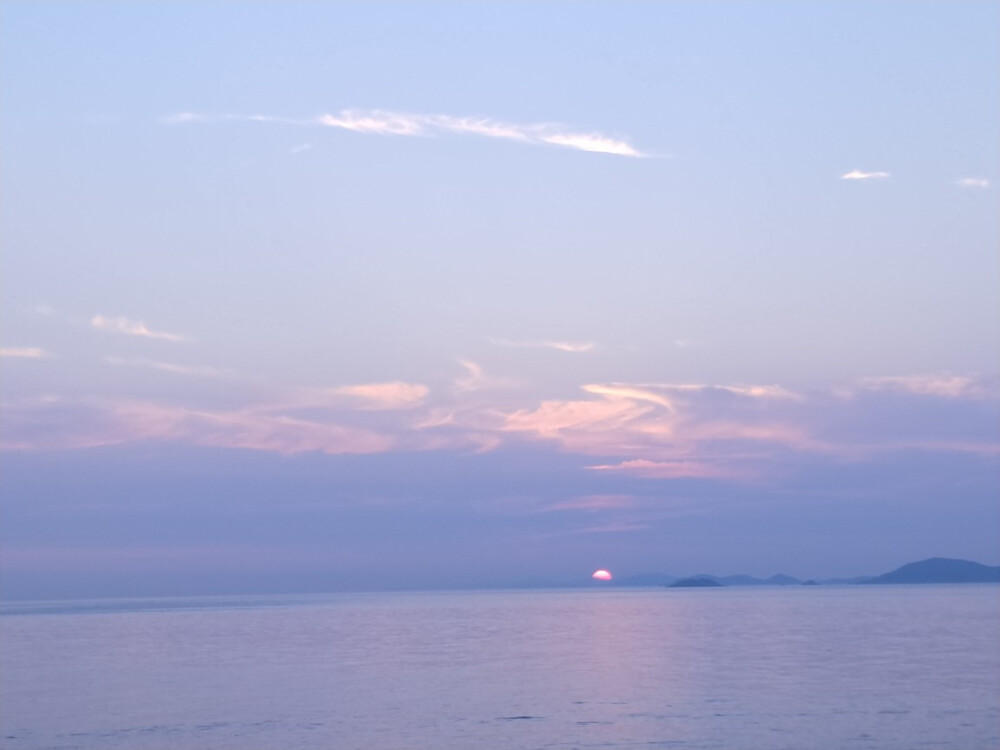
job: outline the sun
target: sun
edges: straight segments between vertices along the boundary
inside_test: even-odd
[[[599,569],[592,574],[592,578],[596,581],[611,581],[613,577],[611,573],[607,570],[603,569]]]

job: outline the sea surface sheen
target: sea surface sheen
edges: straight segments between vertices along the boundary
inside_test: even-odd
[[[0,745],[7,750],[87,749],[242,750],[289,748],[403,750],[570,748],[725,748],[729,750],[919,750],[923,749],[992,750],[1000,746],[1000,586],[981,585],[734,588],[703,590],[620,589],[423,593],[7,604],[0,620]]]

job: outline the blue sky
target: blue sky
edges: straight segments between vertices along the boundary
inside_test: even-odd
[[[210,3],[9,3],[2,8],[4,572],[9,595],[44,596],[483,585],[586,580],[590,570],[855,575],[938,554],[996,562],[998,473],[997,14],[996,3]]]

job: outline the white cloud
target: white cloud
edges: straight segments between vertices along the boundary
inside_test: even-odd
[[[477,135],[483,137],[504,139],[533,144],[547,144],[585,151],[622,156],[638,157],[643,155],[626,141],[598,133],[575,132],[557,124],[512,124],[481,117],[457,117],[446,115],[430,115],[403,113],[380,110],[343,110],[338,113],[321,115],[317,120],[322,125],[366,133],[385,135],[430,136],[444,133]]]
[[[591,152],[633,157],[642,156],[631,145],[624,141],[613,139],[597,134],[571,133],[554,133],[540,136],[539,140],[545,143]]]
[[[741,395],[756,398],[763,398],[784,399],[801,400],[801,396],[780,386],[774,385],[760,386],[756,385],[746,386],[712,386],[717,388]]]
[[[107,317],[99,314],[92,317],[90,321],[91,326],[100,330],[127,335],[178,342],[186,340],[184,336],[176,334],[151,330],[143,323],[139,321],[133,321],[124,317]]]
[[[491,339],[491,343],[498,346],[522,348],[549,348],[564,352],[575,353],[586,353],[594,350],[595,346],[593,342],[540,341],[514,341],[503,339]]]
[[[595,346],[593,342],[543,342],[544,345],[557,350],[572,353],[584,353],[592,351]]]
[[[23,358],[41,358],[49,356],[44,350],[34,347],[13,347],[11,348],[4,348],[0,349],[0,357]]]
[[[263,115],[219,114],[204,114],[185,112],[167,116],[163,118],[163,122],[170,124],[205,123],[211,123],[233,121],[279,123],[294,124],[307,124],[307,121],[275,116]]]
[[[841,176],[841,179],[848,180],[860,180],[883,179],[890,177],[890,173],[886,172],[864,172],[856,169]]]
[[[985,178],[976,178],[968,177],[956,180],[955,184],[961,187],[967,187],[985,189],[990,188],[990,180]]]
[[[317,121],[324,126],[345,129],[361,133],[385,135],[405,135],[410,136],[427,135],[426,119],[415,116],[376,111],[365,113],[349,110],[345,110],[338,114],[326,114],[318,117]]]
[[[403,113],[384,110],[366,110],[347,109],[334,113],[329,113],[306,119],[287,118],[263,115],[251,115],[180,113],[164,117],[164,122],[175,124],[236,121],[271,122],[302,125],[311,124],[352,131],[358,133],[388,136],[419,136],[430,137],[445,134],[470,135],[516,141],[527,144],[556,146],[582,151],[629,157],[646,156],[626,140],[601,133],[578,131],[563,125],[552,123],[519,124],[502,122],[486,117],[459,117],[448,115]]]

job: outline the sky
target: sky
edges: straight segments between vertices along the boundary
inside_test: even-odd
[[[997,189],[999,6],[994,2],[397,2],[11,2],[0,5],[2,420],[0,589],[7,598],[134,596],[586,584],[592,572],[832,577],[880,573],[931,555],[1000,563],[1000,333]]]

